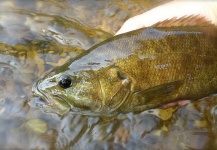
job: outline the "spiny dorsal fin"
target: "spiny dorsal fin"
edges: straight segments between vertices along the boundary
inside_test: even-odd
[[[190,16],[184,16],[180,18],[174,17],[170,19],[165,20],[157,23],[151,26],[154,27],[166,27],[183,26],[216,26],[213,24],[208,20],[206,18],[199,15],[192,15]]]

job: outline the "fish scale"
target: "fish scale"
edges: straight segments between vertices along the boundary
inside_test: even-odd
[[[120,113],[135,112],[140,112],[149,109],[158,107],[171,102],[186,99],[199,99],[217,93],[217,28],[212,26],[202,27],[152,27],[140,29],[116,36],[102,42],[94,46],[82,54],[70,60],[62,66],[56,68],[49,74],[37,82],[33,87],[33,92],[37,95],[51,103],[50,112],[57,113],[65,113],[69,111],[79,114],[95,116],[107,116],[116,115]],[[60,88],[59,83],[62,76],[68,76],[72,85]],[[61,99],[52,95],[54,88],[59,91]],[[49,85],[49,77],[56,78],[56,82]],[[80,93],[76,92],[82,89]]]

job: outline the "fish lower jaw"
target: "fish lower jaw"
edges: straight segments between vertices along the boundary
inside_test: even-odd
[[[36,106],[42,109],[42,111],[43,111],[47,113],[54,113],[60,115],[66,114],[66,113],[70,111],[70,107],[68,103],[63,99],[58,96],[54,95],[49,96],[48,94],[42,93],[44,92],[37,89],[38,88],[33,88],[33,94],[35,97],[39,97],[40,99],[40,101],[36,103]]]

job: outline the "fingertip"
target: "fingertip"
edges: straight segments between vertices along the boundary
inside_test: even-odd
[[[117,32],[115,35],[121,34],[127,32],[135,30],[141,28],[145,27],[145,25],[143,21],[142,20],[141,21],[142,17],[141,15],[136,15],[138,16],[135,16],[127,20]]]

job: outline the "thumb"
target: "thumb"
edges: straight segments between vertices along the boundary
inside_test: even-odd
[[[217,25],[217,2],[215,1],[182,1],[178,0],[180,1],[173,1],[157,7],[140,15],[134,17],[127,20],[116,34],[116,35],[133,30],[135,30],[141,28],[150,26],[158,22],[173,18],[175,17],[180,18],[184,16],[199,15],[214,24]]]

